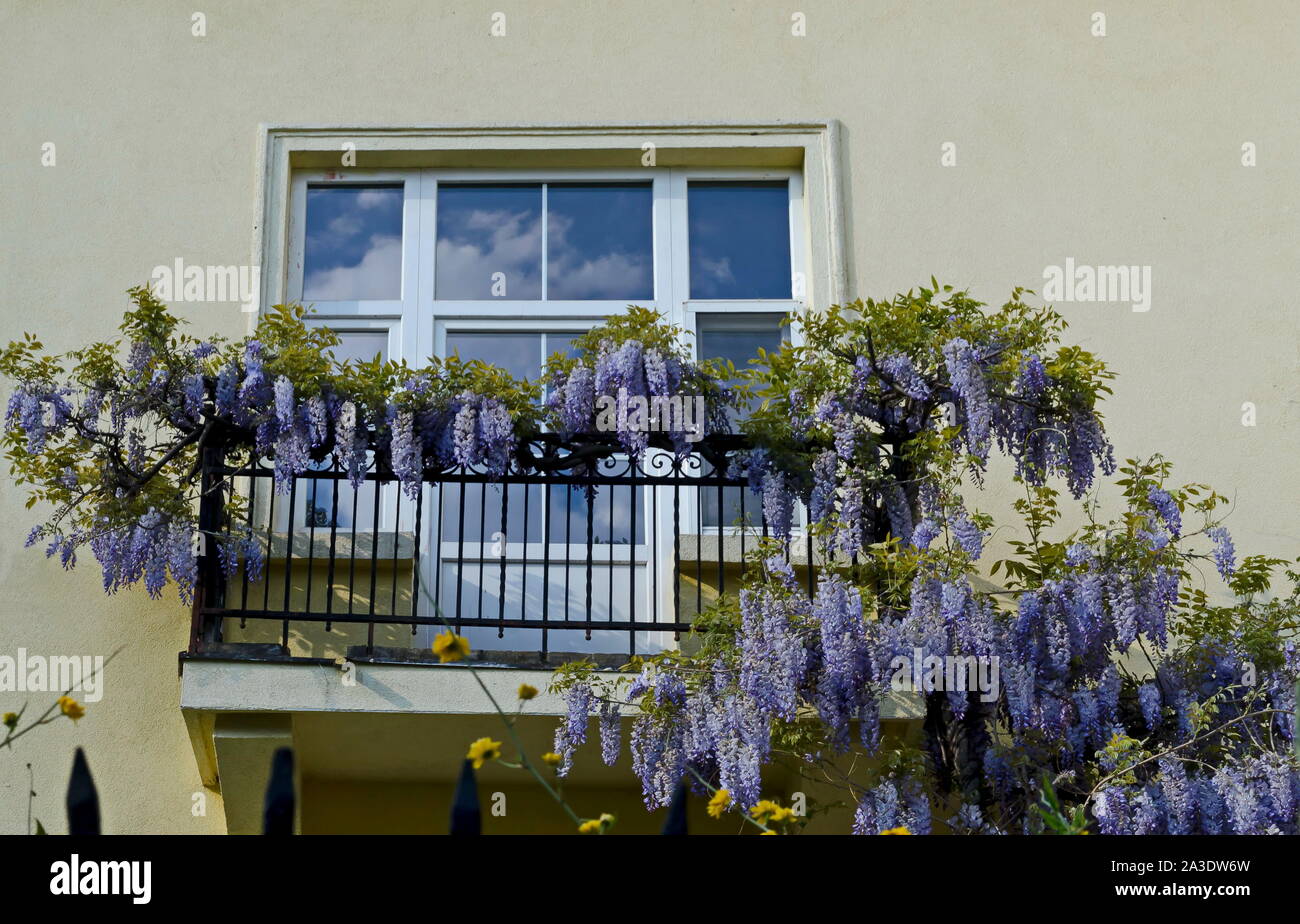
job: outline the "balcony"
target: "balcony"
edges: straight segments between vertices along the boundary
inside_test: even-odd
[[[206,531],[249,530],[266,560],[261,580],[251,581],[242,570],[227,580],[211,543],[201,561],[189,648],[181,656],[181,704],[200,778],[220,794],[230,831],[258,831],[266,771],[275,748],[290,745],[298,756],[303,831],[366,831],[373,820],[368,815],[337,816],[346,806],[392,806],[392,824],[403,830],[441,830],[466,742],[500,730],[485,692],[512,710],[520,682],[542,690],[514,726],[532,754],[547,750],[565,703],[547,689],[556,665],[586,657],[605,670],[617,670],[629,657],[692,644],[689,631],[698,614],[739,583],[746,559],[768,533],[760,499],[727,470],[747,444],[740,436],[710,437],[684,458],[657,447],[635,462],[598,440],[566,442],[548,434],[520,448],[513,467],[501,478],[468,469],[430,472],[414,498],[403,492],[381,452],[370,454],[368,471],[356,490],[329,459],[276,494],[270,461],[229,462],[244,455],[234,445],[209,447],[202,458],[204,497],[199,522]],[[572,796],[657,826],[641,809],[627,752],[610,768],[589,748],[578,753]],[[446,626],[467,637],[474,651],[469,663],[439,664],[429,647]],[[798,529],[789,557],[810,592],[822,562],[804,531]],[[489,767],[483,781],[523,804],[537,796],[522,783]],[[892,723],[917,719],[917,705],[901,698],[886,705],[884,717]],[[412,792],[437,809],[427,817],[407,817]],[[231,508],[231,490],[246,502]]]
[[[521,448],[504,477],[463,468],[430,473],[415,498],[403,491],[381,453],[372,452],[364,480],[355,489],[331,458],[291,482],[285,494],[273,491],[273,465],[265,459],[232,466],[223,447],[208,449],[202,464],[206,498],[199,528],[217,534],[245,528],[255,539],[266,563],[262,578],[252,582],[244,569],[227,581],[215,553],[202,557],[188,658],[419,663],[431,661],[431,639],[448,626],[468,638],[477,658],[499,664],[550,665],[580,655],[609,666],[679,645],[696,615],[738,583],[745,558],[769,532],[757,497],[727,470],[746,441],[733,435],[708,437],[687,457],[652,448],[637,462],[599,441],[566,442],[545,434]],[[794,557],[812,586],[811,542],[801,541]],[[247,501],[239,511],[227,511],[232,489]]]

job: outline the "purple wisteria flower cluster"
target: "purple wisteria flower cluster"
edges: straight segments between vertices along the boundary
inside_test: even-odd
[[[80,546],[88,544],[100,563],[109,593],[141,581],[150,595],[159,596],[170,575],[184,600],[192,598],[198,555],[206,546],[230,577],[244,564],[251,579],[261,577],[266,542],[257,543],[251,521],[224,523],[199,536],[196,519],[202,455],[217,439],[228,456],[271,462],[275,493],[288,494],[297,480],[335,463],[355,489],[373,472],[389,466],[409,496],[417,495],[427,470],[461,466],[500,476],[514,459],[519,428],[532,430],[534,388],[480,363],[438,359],[414,374],[398,363],[340,364],[329,354],[338,339],[326,329],[306,327],[302,308],[279,305],[262,320],[255,335],[237,344],[195,340],[178,333],[178,322],[146,287],[130,292],[137,307],[126,315],[127,343],[100,344],[69,355],[78,364],[66,374],[55,358],[38,356],[35,339],[12,343],[0,356],[0,368],[18,382],[5,409],[5,441],[30,483],[52,485],[41,497],[57,507],[52,520],[34,529],[29,544],[40,541],[70,569]],[[233,481],[220,488],[234,497]]]
[[[57,493],[48,496],[58,507],[53,519],[30,530],[28,546],[44,541],[48,558],[57,555],[64,568],[75,567],[78,547],[88,545],[101,566],[104,590],[109,593],[139,583],[156,599],[171,578],[185,603],[191,602],[198,569],[194,552],[197,522],[188,507],[179,506],[168,491],[141,491],[150,475],[169,471],[168,444],[157,436],[166,427],[183,435],[197,432],[205,417],[206,381],[197,368],[215,349],[208,342],[180,348],[171,356],[165,356],[142,340],[131,341],[116,389],[101,373],[91,382],[82,374],[57,384],[46,370],[34,375],[13,360],[26,358],[20,345],[11,345],[5,356],[6,372],[20,379],[5,408],[5,439],[20,464],[39,469],[42,464],[57,469]],[[97,466],[89,450],[98,442],[107,447],[104,463]],[[97,511],[78,516],[82,505]]]
[[[1177,601],[1178,576],[1168,566],[1137,577],[1122,567],[1106,569],[1101,554],[1076,542],[1064,573],[1021,595],[1014,611],[976,591],[964,573],[920,572],[913,581],[908,609],[868,611],[860,589],[833,572],[821,578],[811,599],[796,583],[790,564],[777,555],[764,564],[765,581],[740,590],[734,661],[718,661],[706,677],[686,683],[669,668],[641,675],[628,694],[644,708],[633,721],[632,750],[647,807],[666,806],[679,779],[713,778],[745,810],[761,798],[763,766],[770,757],[775,728],[804,714],[818,716],[832,751],[860,746],[865,754],[876,754],[880,739],[880,702],[897,685],[896,664],[976,658],[996,666],[1001,686],[991,701],[976,689],[946,689],[927,675],[916,693],[941,696],[955,721],[975,718],[1012,736],[1009,742],[986,748],[983,758],[991,798],[1011,799],[1036,783],[1010,772],[1011,765],[1049,765],[1080,773],[1116,738],[1145,739],[1199,760],[1197,716],[1200,704],[1213,697],[1219,723],[1248,718],[1251,710],[1275,710],[1280,721],[1255,721],[1284,740],[1290,739],[1297,665],[1270,672],[1261,679],[1262,700],[1237,685],[1245,660],[1231,641],[1208,663],[1183,663],[1172,656],[1167,628]],[[1255,819],[1251,833],[1269,828],[1295,832],[1292,791],[1300,782],[1293,763],[1279,757],[1262,769],[1229,773],[1195,785],[1230,789],[1238,800],[1253,799],[1259,809],[1239,809],[1234,821],[1181,823],[1157,791],[1183,766],[1181,759],[1150,763],[1151,783],[1104,788],[1096,812],[1104,830],[1120,833],[1246,833],[1244,818]],[[904,825],[915,834],[929,829],[929,804],[918,779],[884,781],[859,799],[855,830],[868,833]],[[1147,681],[1121,672],[1118,658],[1140,638],[1161,668]],[[952,825],[989,833],[998,827],[969,804]],[[578,738],[568,722],[559,735],[571,750]],[[582,700],[590,710],[591,687],[583,687]],[[1233,761],[1253,759],[1244,751]]]
[[[637,458],[651,445],[653,434],[662,433],[668,445],[679,454],[687,454],[698,440],[708,434],[731,431],[729,411],[736,401],[732,390],[703,365],[694,362],[678,347],[648,345],[639,338],[602,337],[596,349],[581,353],[577,358],[551,365],[545,403],[555,429],[566,438],[607,434],[626,452]],[[660,341],[671,337],[671,330],[660,325],[654,332]]]

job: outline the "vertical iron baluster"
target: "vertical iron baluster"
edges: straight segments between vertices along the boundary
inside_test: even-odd
[[[233,518],[230,507],[230,501],[234,496],[236,471],[229,468],[222,449],[223,454],[220,471],[216,472],[225,547],[231,556],[235,553],[231,543],[233,532]],[[229,581],[226,577],[224,568],[221,568],[223,593],[222,608],[227,609],[229,605]],[[203,555],[212,554],[220,560],[220,556],[216,556],[215,549],[210,554],[208,548],[211,541],[205,534],[200,533]],[[230,493],[225,490],[228,484]],[[198,526],[202,526],[201,521]]]
[[[629,647],[631,655],[635,655],[636,621],[636,555],[635,538],[637,534],[638,491],[637,478],[639,463],[633,459],[629,469],[632,477],[630,508],[631,532],[628,550],[629,592],[629,621],[632,625],[629,629]]]
[[[455,616],[455,630],[458,634],[461,630],[464,570],[464,550],[466,483],[462,478],[459,485],[459,500],[457,550],[457,578]],[[460,474],[464,475],[463,469]]]
[[[486,499],[488,484],[483,481],[480,485],[479,557],[478,602],[475,616],[475,620],[482,620],[483,615],[484,572],[486,555],[484,547],[486,540]]]
[[[718,535],[717,539],[718,559],[718,593],[719,599],[725,592],[725,573],[724,534],[725,488],[720,480],[717,489],[718,519]],[[716,464],[714,468],[715,475],[722,476],[726,473],[718,470]],[[703,525],[702,521],[699,525],[701,533]]]
[[[542,608],[542,635],[541,660],[546,661],[549,643],[547,624],[549,617],[550,548],[551,534],[552,500],[549,487],[543,494],[544,513],[543,536],[543,585]]]
[[[587,525],[586,538],[586,617],[587,627],[585,637],[589,642],[591,635],[593,581],[594,525],[595,487],[589,474],[586,488]]]
[[[418,618],[418,597],[421,578],[421,539],[423,499],[425,492],[423,484],[421,490],[416,499],[415,506],[412,570],[412,584],[410,602],[410,614],[413,619]],[[413,637],[417,632],[417,624],[412,621],[411,628]]]
[[[367,643],[367,655],[373,655],[374,630],[376,611],[377,579],[378,561],[380,512],[382,504],[381,491],[381,484],[378,472],[376,472],[372,481],[374,485],[374,509],[371,542],[370,580],[368,614]]]
[[[248,542],[255,542],[254,513],[256,502],[256,489],[257,479],[253,472],[254,461],[250,453],[249,468],[249,494],[247,516]],[[246,619],[245,614],[248,608],[248,589],[249,585],[248,566],[248,556],[245,552],[243,556],[243,563],[240,628],[246,627]],[[264,561],[263,581],[266,579],[265,572],[266,565]]]
[[[434,546],[433,559],[435,567],[434,584],[434,597],[435,615],[441,616],[443,607],[442,603],[441,588],[443,569],[442,548],[446,515],[445,504],[445,482],[439,480],[438,487],[437,526],[437,540]]]
[[[316,498],[319,482],[317,478],[312,478],[311,483],[309,519],[309,541],[304,612],[310,614],[311,610],[312,583],[314,567],[314,542],[316,526],[315,512],[316,508]]]
[[[680,547],[680,477],[673,478],[673,505],[674,583],[673,587],[674,599],[674,622],[682,624],[681,607],[681,570]],[[676,474],[680,476],[681,469],[675,462]]]
[[[270,564],[273,558],[273,541],[275,504],[277,493],[272,479],[272,488],[270,492],[266,534],[267,538],[267,547],[264,577],[264,591],[263,612],[269,612],[270,574]]]
[[[573,486],[571,480],[565,484],[565,508],[564,512],[565,526],[565,543],[564,566],[565,570],[564,583],[564,620],[568,620],[571,580],[571,542],[572,520],[571,514]]]
[[[523,504],[524,508],[523,529],[523,541],[522,545],[523,551],[521,571],[521,609],[520,613],[521,619],[526,617],[529,610],[526,596],[529,561],[528,543],[529,539],[529,525],[532,491],[532,484],[526,481],[522,484],[523,490]]]
[[[607,588],[608,592],[607,615],[607,622],[614,622],[614,576],[616,572],[615,565],[615,534],[614,513],[615,505],[614,500],[617,489],[616,485],[611,484],[610,488],[608,524],[609,522],[608,575]]]
[[[415,547],[412,551],[411,560],[411,619],[415,621],[420,614],[420,532],[424,515],[424,487],[420,486],[420,495],[415,498]],[[411,622],[411,635],[415,634],[418,627],[416,622]]]
[[[501,541],[501,550],[499,558],[500,570],[499,585],[498,620],[498,638],[503,638],[505,629],[504,624],[505,615],[507,554],[508,504],[509,493],[511,485],[507,482],[502,482]],[[525,508],[527,486],[525,484]],[[523,608],[521,602],[521,614]]]
[[[702,525],[699,521],[702,510],[703,488],[697,483],[696,488],[696,515],[697,521],[694,525],[696,534],[696,594],[697,598],[696,605],[696,616],[702,611],[702,573],[703,565],[702,542]],[[700,456],[700,476],[703,477],[703,468],[704,460]]]
[[[400,486],[396,492],[394,525],[393,532],[393,551],[391,563],[391,592],[390,611],[389,615],[395,618],[397,614],[398,574],[400,534],[400,509],[402,492]]]
[[[660,624],[659,614],[662,610],[662,599],[658,579],[660,567],[659,558],[657,554],[658,546],[659,490],[658,486],[652,486],[649,490],[651,508],[647,541],[647,560],[650,564],[652,610],[649,621]],[[674,625],[674,641],[680,640],[680,630]],[[632,536],[634,545],[637,537]]]
[[[352,617],[354,610],[356,565],[358,557],[357,550],[357,515],[361,488],[354,488],[352,495],[352,506],[350,536],[348,596],[348,615]]]
[[[337,460],[333,461],[330,471],[335,477],[331,478],[332,490],[330,520],[330,544],[329,559],[327,571],[327,589],[326,616],[332,615],[335,586],[337,559],[337,551],[336,547],[339,492],[339,484],[341,473]],[[327,617],[325,625],[325,632],[331,631],[332,623]]]
[[[746,489],[742,487],[738,492],[740,500],[740,572],[743,581],[746,569],[746,541],[749,524],[746,509]]]
[[[288,527],[286,542],[286,554],[284,568],[284,616],[282,628],[282,647],[284,655],[289,653],[288,646],[289,618],[291,596],[291,579],[293,552],[292,547],[295,529],[295,522],[297,476],[291,476],[291,483],[287,517]]]

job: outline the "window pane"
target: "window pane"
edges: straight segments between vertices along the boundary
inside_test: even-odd
[[[781,182],[691,182],[688,191],[688,220],[690,275],[690,297],[695,299],[790,298],[792,293],[789,230],[789,206],[788,183]]]
[[[652,196],[649,184],[628,185],[552,184],[547,189],[547,299],[649,301],[654,297],[652,270]]]
[[[759,348],[774,353],[788,338],[789,327],[780,323],[784,315],[772,313],[697,314],[697,339],[699,356],[703,359],[729,359],[739,372],[752,367],[748,360],[757,357]],[[761,523],[761,501],[747,494],[747,488],[726,487],[720,492],[715,489],[703,491],[702,523],[705,527],[738,526],[758,527]],[[730,415],[734,428],[738,418],[757,407],[760,399],[751,397],[746,408]]]
[[[494,298],[533,300],[541,298],[541,229],[542,197],[540,185],[440,185],[438,189],[435,298],[442,300],[486,300]]]
[[[466,543],[488,543],[488,550],[473,548],[466,552],[467,557],[491,557],[491,547],[501,532],[504,543],[536,542],[540,540],[544,523],[543,488],[538,485],[465,484],[463,488],[465,513],[463,536]],[[462,489],[460,484],[448,483],[441,490],[443,521],[441,538],[444,543],[459,543],[462,534],[460,517]],[[503,493],[503,487],[508,487],[508,494]],[[503,529],[502,522],[503,513],[506,521]]]
[[[310,300],[399,299],[401,295],[403,190],[401,186],[350,186],[307,187],[303,297]]]
[[[537,333],[482,332],[449,331],[446,336],[446,356],[457,352],[462,360],[478,360],[501,368],[517,379],[536,379],[540,377],[543,351],[542,335]]]
[[[348,361],[361,362],[370,362],[377,356],[382,360],[387,358],[388,333],[384,331],[336,331],[341,340],[340,344],[329,351],[340,364]]]
[[[593,546],[626,545],[635,538],[638,544],[644,542],[646,498],[638,494],[635,524],[632,515],[632,492],[642,489],[621,485],[604,485],[597,488],[590,504],[585,489],[579,485],[552,485],[550,490],[551,514],[550,542],[585,545],[587,537],[588,516],[591,520]],[[605,556],[596,553],[596,562]]]
[[[759,348],[774,353],[788,340],[788,326],[781,323],[785,315],[774,312],[760,313],[698,314],[697,319],[698,351],[701,359],[726,359],[731,361],[739,371],[750,367],[749,359],[757,358]]]
[[[548,360],[553,354],[558,353],[568,358],[578,358],[578,351],[573,342],[581,336],[583,332],[573,331],[564,332],[546,332],[545,337],[545,355]]]

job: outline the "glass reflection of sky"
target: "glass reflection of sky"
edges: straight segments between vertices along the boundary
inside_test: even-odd
[[[691,182],[688,189],[688,213],[690,297],[694,299],[790,299],[792,292],[789,229],[789,203],[787,182]]]
[[[652,197],[650,184],[622,185],[562,184],[547,187],[548,300],[588,300],[651,301],[654,297],[652,243]]]
[[[403,191],[401,186],[350,186],[307,187],[303,298],[324,301],[374,299],[397,299],[401,297]]]
[[[504,274],[505,298],[513,300],[537,300],[541,298],[541,229],[542,197],[540,185],[440,185],[438,189],[435,273],[435,297],[440,300],[486,300],[503,296],[493,294],[494,274]]]
[[[551,184],[547,186],[547,300],[593,300],[648,301],[653,299],[652,194],[650,184]],[[542,184],[512,185],[443,185],[439,186],[435,295],[438,300],[541,299],[542,258]],[[496,273],[504,274],[505,295],[493,292]]]

